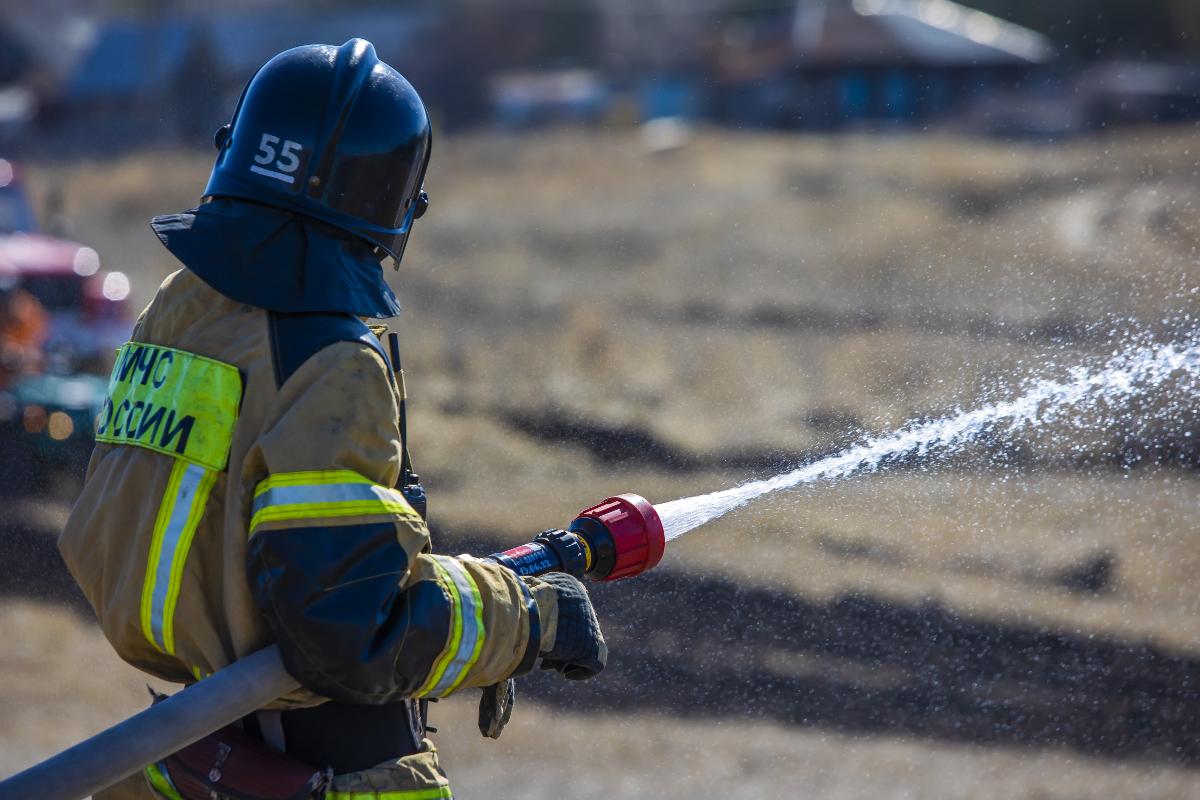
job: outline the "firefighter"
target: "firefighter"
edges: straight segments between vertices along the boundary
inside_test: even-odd
[[[40,372],[42,367],[44,346],[48,329],[46,312],[41,303],[30,293],[20,288],[0,286],[0,387],[7,385],[9,379],[16,375]]]
[[[413,224],[429,204],[422,187],[431,148],[430,124],[418,94],[398,72],[378,60],[370,43],[356,38],[339,47],[316,44],[285,51],[260,68],[244,90],[231,122],[217,132],[218,157],[200,207],[152,221],[157,237],[185,267],[167,278],[117,355],[84,488],[58,543],[64,559],[90,601],[110,642],[126,662],[161,678],[187,685],[270,643],[277,643],[289,672],[305,687],[239,723],[242,734],[295,766],[326,775],[315,791],[342,800],[450,798],[451,794],[425,727],[422,703],[468,687],[484,687],[479,727],[496,736],[510,708],[512,679],[540,664],[571,678],[592,677],[604,667],[607,651],[585,589],[572,577],[521,578],[493,561],[432,554],[423,503],[402,436],[403,386],[379,337],[363,320],[396,316],[400,306],[383,278],[382,261],[400,262]],[[208,797],[207,789],[186,785],[170,757],[100,797]],[[274,758],[249,765],[258,786],[279,767]]]

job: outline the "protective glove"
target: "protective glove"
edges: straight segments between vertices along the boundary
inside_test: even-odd
[[[484,688],[480,699],[478,715],[478,726],[481,734],[487,738],[498,739],[510,718],[515,700],[515,681],[510,678],[502,682]]]
[[[596,676],[606,665],[608,651],[593,607],[585,587],[577,578],[561,573],[549,573],[539,576],[540,580],[553,586],[557,593],[558,613],[554,644],[551,650],[542,653],[541,669],[554,669],[569,680],[582,680]]]

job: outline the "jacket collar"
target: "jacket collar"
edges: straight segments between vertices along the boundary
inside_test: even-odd
[[[401,311],[397,298],[384,279],[381,263],[365,248],[356,247],[345,238],[326,231],[296,213],[221,197],[186,212],[155,217],[150,223],[161,242],[183,264],[220,293],[236,301],[278,312],[343,312],[362,317],[386,318],[395,316]]]

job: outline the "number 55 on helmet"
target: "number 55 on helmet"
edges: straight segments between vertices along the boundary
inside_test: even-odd
[[[244,89],[231,122],[216,131],[217,160],[205,191],[206,198],[230,197],[269,205],[304,214],[362,238],[400,262],[412,224],[429,206],[422,184],[430,157],[432,137],[428,116],[419,95],[399,72],[378,59],[371,43],[355,38],[340,46],[308,45],[282,52],[259,69]]]

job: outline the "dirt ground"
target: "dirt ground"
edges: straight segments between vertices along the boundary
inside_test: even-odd
[[[854,736],[748,719],[727,718],[693,722],[624,707],[604,713],[584,713],[520,701],[512,723],[498,741],[486,740],[474,733],[474,693],[444,702],[434,709],[434,720],[443,732],[434,736],[458,798],[601,799],[619,797],[705,798],[771,798],[816,797],[844,800],[927,798],[965,799],[1122,797],[1166,800],[1200,795],[1200,775],[1193,770],[1084,757],[1068,749],[1028,750],[957,745],[903,738]],[[93,626],[70,611],[23,600],[0,607],[0,631],[17,646],[0,651],[0,673],[5,676],[0,728],[7,732],[0,755],[0,775],[9,774],[145,707],[147,681],[113,655]]]
[[[519,542],[609,494],[634,490],[657,502],[725,487],[832,451],[867,433],[1013,391],[1024,376],[1112,353],[1132,330],[1164,340],[1190,329],[1200,298],[1195,134],[1162,129],[1053,146],[926,137],[794,137],[702,131],[680,151],[649,153],[634,133],[563,132],[519,138],[487,134],[441,142],[428,183],[434,201],[394,282],[406,310],[396,324],[404,342],[414,459],[427,484],[439,548],[479,553]],[[527,797],[1135,798],[1200,796],[1200,605],[1194,589],[1200,558],[1194,387],[1182,383],[1147,407],[1124,409],[1156,422],[1079,438],[1067,427],[942,465],[902,469],[772,498],[677,540],[656,573],[594,591],[614,659],[603,679],[570,687],[540,675],[527,680],[514,725],[497,744],[476,737],[472,696],[437,707],[438,742],[461,798]],[[0,635],[17,646],[0,655],[0,772],[9,772],[141,707],[144,680],[109,653],[69,585],[51,545],[71,491],[65,485],[54,502],[4,501],[0,554],[12,570],[0,589]],[[140,304],[174,265],[144,224],[149,215],[191,206],[210,165],[208,153],[144,153],[113,162],[30,164],[38,194],[60,187],[77,237],[98,249],[106,267],[129,271]]]

